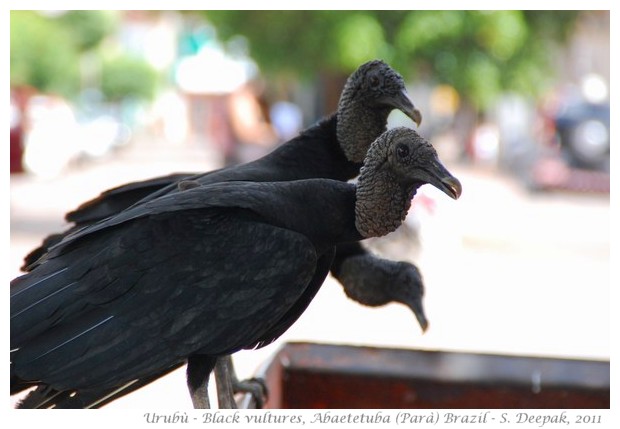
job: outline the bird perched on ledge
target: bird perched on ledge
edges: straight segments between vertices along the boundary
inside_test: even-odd
[[[453,198],[459,198],[462,185],[441,165],[432,146],[411,129],[399,128],[385,132],[369,149],[357,185],[326,179],[313,179],[285,182],[227,182],[205,185],[190,183],[184,190],[155,198],[67,236],[36,262],[31,271],[11,282],[11,393],[36,385],[37,404],[45,407],[44,398],[104,397],[136,379],[149,378],[198,355],[203,366],[194,373],[188,372],[188,384],[193,395],[212,370],[218,357],[246,348],[262,347],[274,341],[292,325],[308,306],[328,274],[337,245],[386,234],[396,229],[406,215],[417,189],[428,182]]]
[[[361,65],[349,78],[343,90],[337,112],[309,128],[268,155],[254,162],[197,175],[177,174],[129,184],[105,192],[67,215],[67,219],[76,225],[68,231],[48,237],[41,246],[26,257],[24,269],[28,270],[50,247],[78,229],[116,214],[136,203],[144,202],[161,195],[178,192],[183,180],[205,184],[237,180],[260,181],[275,181],[322,177],[346,181],[357,175],[364,155],[373,140],[386,130],[387,116],[394,109],[399,109],[419,125],[422,116],[408,98],[402,77],[382,61],[375,60]],[[345,248],[338,245],[333,266],[345,266],[344,270],[332,269],[332,273],[341,283],[347,295],[353,298],[367,296],[374,301],[374,295],[381,295],[392,301],[402,302],[411,308],[418,320],[427,320],[422,308],[423,285],[417,268],[410,263],[388,261],[374,256],[357,243],[348,243]],[[154,376],[149,380],[141,379],[105,398],[85,398],[81,403],[102,405],[134,390],[158,377]],[[341,265],[350,258],[364,258],[364,264],[351,271],[346,271],[352,264]],[[198,359],[189,359],[188,372],[192,371],[192,366],[202,367]],[[82,400],[78,394],[70,398],[74,405]],[[363,296],[350,291],[361,289],[366,292]],[[62,402],[54,405],[62,408]],[[412,296],[414,300],[402,298]],[[194,405],[200,408],[204,403]]]

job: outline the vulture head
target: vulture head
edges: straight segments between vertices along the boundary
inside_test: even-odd
[[[413,104],[407,94],[403,78],[387,64],[380,60],[373,60],[362,65],[348,78],[341,95],[337,112],[338,118],[337,133],[339,141],[344,153],[350,161],[361,163],[364,159],[369,146],[380,134],[386,130],[387,119],[392,110],[398,109],[410,118],[419,126],[422,119],[421,113]]]
[[[454,199],[458,199],[463,191],[460,182],[441,163],[433,146],[412,129],[399,127],[385,132],[371,145],[361,170],[356,189],[356,228],[365,238],[382,236],[397,229],[405,218],[418,188],[425,184],[430,184]]]

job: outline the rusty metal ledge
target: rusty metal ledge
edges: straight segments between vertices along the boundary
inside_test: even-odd
[[[608,361],[599,361],[432,351],[426,351],[302,343],[288,343],[269,361],[258,375],[265,378],[270,393],[266,408],[463,408],[505,409],[516,408],[610,408],[610,365]]]

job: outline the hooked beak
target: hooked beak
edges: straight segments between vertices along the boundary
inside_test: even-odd
[[[406,91],[404,89],[397,94],[398,95],[386,97],[383,101],[386,104],[401,111],[411,119],[415,122],[418,127],[421,125],[422,119],[422,115],[420,111],[414,106],[412,102],[408,96]]]
[[[462,186],[459,180],[455,177],[436,159],[432,164],[430,171],[425,170],[426,175],[427,173],[426,181],[445,193],[455,200],[459,198],[462,192]]]
[[[411,309],[415,316],[424,334],[428,330],[429,323],[425,315],[422,303],[421,297],[416,297],[408,300],[405,304]]]

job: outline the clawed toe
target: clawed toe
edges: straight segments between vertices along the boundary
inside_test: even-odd
[[[233,383],[233,389],[234,393],[247,393],[251,394],[255,402],[256,408],[259,409],[263,408],[264,405],[268,398],[268,390],[264,379],[260,378],[252,378],[250,379],[234,382]]]

